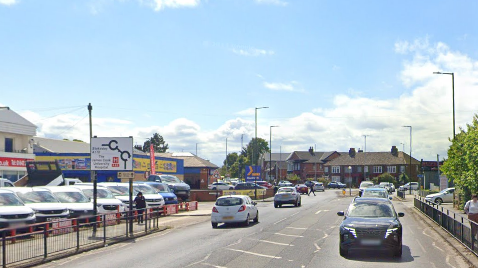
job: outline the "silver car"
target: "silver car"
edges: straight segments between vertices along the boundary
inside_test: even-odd
[[[297,191],[295,187],[280,187],[274,197],[274,206],[275,208],[282,207],[283,204],[291,204],[297,207],[302,205],[301,204],[301,197],[299,193]]]

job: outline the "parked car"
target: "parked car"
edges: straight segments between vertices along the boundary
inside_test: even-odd
[[[279,187],[290,187],[294,185],[290,182],[288,181],[280,181],[278,184]]]
[[[182,200],[185,201],[189,200],[190,196],[190,186],[175,176],[173,175],[150,175],[147,180],[150,181],[165,183],[169,186],[175,195]]]
[[[50,191],[57,199],[67,207],[70,213],[69,217],[83,219],[95,217],[94,216],[93,204],[90,201],[88,197],[79,189],[74,187],[68,186],[42,186],[38,187],[33,187],[39,189],[46,189]]]
[[[393,197],[389,196],[387,189],[383,188],[375,187],[371,187],[369,188],[365,188],[362,193],[361,196],[361,197],[366,198],[364,197],[373,198],[383,198],[387,199],[392,200],[392,198]]]
[[[234,188],[234,186],[230,184],[223,182],[215,182],[209,185],[208,184],[208,189],[213,190],[233,190]]]
[[[251,182],[246,182],[244,183],[239,183],[233,188],[236,190],[242,190],[259,189],[267,189],[264,187]]]
[[[425,198],[426,201],[438,204],[445,203],[449,203],[453,202],[453,200],[455,188],[448,188],[443,190],[438,193],[432,194],[427,195]]]
[[[212,209],[211,218],[211,223],[213,228],[217,228],[219,223],[225,223],[223,224],[234,223],[242,223],[247,227],[252,219],[255,223],[259,223],[259,212],[256,206],[257,203],[252,201],[252,200],[249,196],[241,195],[230,195],[226,196],[222,196],[217,199],[215,204]]]
[[[36,220],[35,212],[29,207],[24,204],[12,191],[0,189],[0,228],[18,228],[23,227],[30,224],[35,224]]]
[[[389,193],[391,193],[395,191],[395,189],[393,183],[389,182],[380,182],[378,186],[378,187],[386,189]]]
[[[304,184],[308,187],[310,187],[316,182],[318,181],[306,180]]]
[[[323,183],[321,182],[315,182],[313,188],[314,186],[314,191],[323,191],[321,192],[325,191],[325,188]]]
[[[257,181],[256,183],[259,185],[269,189],[270,189],[274,186],[270,183],[265,181]]]
[[[301,204],[301,197],[300,195],[295,188],[296,187],[280,187],[274,197],[274,206],[275,208],[282,207],[283,204],[291,204],[297,207],[302,205]]]
[[[164,198],[159,194],[158,194],[156,190],[150,186],[145,184],[141,184],[133,183],[133,191],[134,195],[133,199],[136,197],[137,193],[141,192],[145,198],[146,202],[146,208],[157,208],[161,209],[165,204]],[[129,187],[129,183],[118,183],[118,185],[123,186]]]
[[[340,182],[331,182],[326,186],[329,188],[336,188],[334,189],[346,188],[346,185]]]
[[[374,198],[355,198],[349,206],[347,212],[339,211],[336,215],[344,217],[339,229],[339,251],[341,256],[347,256],[350,250],[358,249],[375,251],[380,250],[385,250],[392,251],[394,256],[399,257],[402,255],[402,226],[398,218],[404,216],[404,213],[396,213],[392,203],[388,199]]]
[[[119,185],[116,183],[98,183],[99,186],[103,186],[110,190],[114,197],[119,200],[124,204],[125,208],[125,209],[129,209],[129,186]],[[136,205],[132,204],[132,209],[134,209]],[[133,190],[133,199],[134,199],[135,194]]]
[[[418,182],[409,182],[404,185],[400,186],[399,189],[401,191],[406,191],[410,190],[411,187],[411,190],[418,190],[419,187]]]
[[[116,199],[111,191],[107,187],[97,186],[97,213],[125,212],[125,205],[120,200]],[[81,190],[90,200],[92,203],[94,200],[93,190],[94,191],[93,185],[88,185],[76,184],[72,186]]]
[[[32,209],[35,213],[37,223],[55,221],[61,219],[68,218],[70,215],[69,211],[66,205],[61,203],[49,190],[29,187],[12,187],[8,189],[13,192],[21,199],[24,204]]]
[[[374,186],[373,182],[369,181],[362,181],[359,187],[359,196],[362,196],[362,194],[365,188],[374,187]]]
[[[308,194],[309,190],[309,186],[308,188],[305,184],[299,184],[295,186],[296,189],[299,194]]]
[[[8,179],[0,178],[0,187],[15,187],[13,183],[9,180]]]
[[[169,187],[167,184],[163,183],[146,181],[140,181],[134,183],[146,184],[154,188],[164,199],[166,205],[173,204],[178,204],[178,199],[177,197]]]

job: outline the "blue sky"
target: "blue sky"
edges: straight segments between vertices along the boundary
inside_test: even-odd
[[[400,126],[413,125],[412,155],[418,159],[434,160],[437,154],[445,158],[452,130],[451,76],[433,75],[434,71],[455,72],[456,130],[471,121],[478,107],[478,1],[403,1],[233,0],[113,0],[63,1],[0,0],[0,104],[11,108],[38,126],[38,136],[88,140],[89,131],[86,105],[93,104],[93,134],[99,136],[133,136],[138,145],[157,132],[164,137],[172,152],[179,151],[195,152],[197,143],[199,156],[221,165],[226,153],[226,137],[229,152],[240,151],[242,135],[246,144],[254,135],[254,107],[270,107],[258,111],[258,136],[269,141],[271,124],[281,126],[272,130],[272,152],[305,150],[314,145],[318,151],[346,151],[350,148],[364,148],[363,135],[367,135],[367,151],[389,151],[393,144],[409,153],[409,130]]]

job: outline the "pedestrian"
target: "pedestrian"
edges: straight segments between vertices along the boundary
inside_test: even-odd
[[[472,199],[468,201],[465,205],[464,209],[466,214],[468,215],[468,219],[470,220],[472,235],[472,239],[476,239],[477,230],[478,230],[477,226],[478,222],[478,197],[475,193],[475,195],[472,195]]]
[[[315,194],[315,190],[314,189],[315,183],[311,183],[310,186],[310,190],[308,194],[309,197],[311,192],[312,194],[313,192],[314,196],[317,196]]]
[[[136,209],[138,213],[138,221],[137,219],[138,224],[143,223],[143,214],[144,210],[146,207],[146,202],[142,192],[138,192],[137,196],[135,197],[134,202],[136,206]]]

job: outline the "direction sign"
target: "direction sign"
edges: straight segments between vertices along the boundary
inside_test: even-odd
[[[246,182],[253,182],[257,180],[260,180],[261,168],[260,166],[246,166],[245,173]]]
[[[134,178],[134,172],[118,172],[117,175],[118,179],[128,179],[132,178],[130,179]]]
[[[91,139],[91,145],[90,149],[91,155],[91,170],[133,170],[133,138],[131,137],[123,138],[125,137],[95,137]]]

